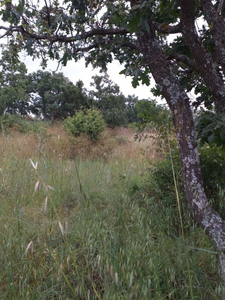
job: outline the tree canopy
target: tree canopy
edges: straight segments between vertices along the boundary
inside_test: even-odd
[[[26,67],[24,63],[20,62],[19,58],[17,54],[14,57],[14,52],[12,47],[10,47],[9,50],[4,50],[1,57],[0,62],[1,67],[0,74],[0,100],[1,98],[0,107],[0,116],[5,112],[14,113],[18,113],[21,115],[25,115],[27,112],[29,96],[27,89],[28,85],[27,71]]]
[[[93,79],[91,86],[95,87],[95,90],[91,90],[89,93],[91,99],[93,99],[92,103],[100,109],[108,126],[111,127],[126,125],[128,122],[127,113],[126,98],[120,91],[119,86],[113,83],[110,79],[107,73],[102,76],[97,75],[92,77]]]
[[[64,118],[75,113],[75,110],[79,110],[83,106],[87,105],[87,96],[84,89],[82,81],[78,81],[75,85],[67,78],[61,73],[53,73],[40,70],[29,75],[30,82],[29,89],[31,95],[32,101],[31,108],[31,112],[37,115],[42,115],[43,118],[48,120],[53,119],[59,118]]]
[[[106,122],[107,126],[112,127],[119,126],[123,126],[139,120],[137,114],[136,105],[138,98],[130,95],[126,97],[120,92],[120,87],[113,82],[105,72],[102,76],[93,76],[93,81],[91,85],[94,89],[90,90],[84,89],[84,83],[80,80],[74,84],[60,72],[53,72],[38,70],[28,75],[25,64],[20,61],[18,55],[14,58],[11,49],[2,51],[2,58],[0,61],[2,65],[2,71],[0,72],[1,88],[1,108],[0,115],[7,113],[23,115],[30,114],[45,120],[64,119],[69,116],[73,116],[77,111],[93,107],[99,109],[102,113]]]
[[[56,0],[44,4],[34,3],[30,1],[20,1],[16,4],[7,0],[3,0],[1,14],[5,25],[0,26],[1,37],[8,36],[9,42],[16,46],[18,50],[26,49],[29,55],[43,59],[44,66],[48,59],[54,59],[65,66],[70,59],[77,61],[83,56],[87,63],[105,70],[112,59],[117,59],[123,66],[122,73],[133,77],[133,85],[144,84],[149,84],[151,73],[156,83],[158,92],[165,98],[172,113],[177,138],[181,161],[185,192],[189,205],[195,219],[210,237],[218,253],[219,263],[219,274],[225,279],[225,223],[208,202],[204,189],[190,100],[188,92],[193,88],[202,94],[198,101],[208,102],[214,107],[217,114],[225,113],[225,87],[224,83],[225,67],[225,9],[223,0],[178,0],[133,0],[127,1],[89,0],[65,0],[63,4]],[[171,43],[169,38],[172,34],[176,34]],[[197,20],[203,20],[203,27]]]

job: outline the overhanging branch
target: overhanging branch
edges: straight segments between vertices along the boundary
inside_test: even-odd
[[[170,60],[173,59],[174,59],[178,62],[181,62],[185,64],[191,68],[192,69],[198,72],[200,72],[198,65],[198,64],[187,56],[182,54],[179,54],[175,52],[173,52],[166,58]]]
[[[97,36],[102,36],[111,35],[111,36],[120,34],[125,35],[129,33],[129,31],[125,28],[114,28],[110,29],[98,28],[94,28],[89,31],[85,32],[81,34],[72,36],[60,35],[51,35],[48,33],[41,34],[27,31],[23,26],[12,26],[8,28],[1,26],[0,25],[0,29],[6,30],[6,32],[3,36],[11,32],[16,32],[20,33],[26,38],[30,37],[36,40],[47,40],[51,42],[51,43],[60,42],[68,43],[81,40],[84,40],[90,37]]]
[[[97,48],[101,46],[105,46],[106,44],[110,45],[113,44],[113,40],[103,40],[101,41],[92,43],[91,45],[84,47],[73,47],[73,51],[74,53],[83,52],[87,52],[93,49]],[[134,43],[130,42],[126,41],[128,42],[123,42],[119,43],[119,47],[123,47],[128,48],[135,50],[137,50],[138,49],[136,45]]]
[[[7,28],[2,26],[0,26],[0,30],[1,29],[5,30],[5,33],[4,34],[0,36],[0,39],[3,38],[9,34],[10,34],[11,28]]]

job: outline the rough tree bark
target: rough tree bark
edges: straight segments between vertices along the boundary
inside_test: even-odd
[[[213,59],[211,54],[205,50],[205,48],[196,30],[195,23],[195,13],[193,4],[192,0],[187,1],[185,0],[180,0],[181,12],[181,18],[182,32],[185,40],[191,51],[198,66],[199,71],[201,76],[207,85],[210,89],[214,99],[215,108],[217,113],[221,113],[225,112],[225,86],[223,81],[221,77],[215,68]],[[219,58],[221,58],[221,51],[217,51],[217,57],[220,62],[224,60]]]
[[[220,63],[223,73],[224,77],[225,75],[225,21],[223,15],[221,14],[222,6],[224,5],[224,1],[222,0],[219,4],[217,10],[216,8],[213,4],[211,0],[201,0],[201,3],[203,11],[204,16],[208,24],[208,25],[211,29],[211,33],[214,41],[215,51],[215,61]]]
[[[211,239],[218,254],[218,267],[221,278],[225,279],[225,223],[209,204],[204,190],[196,138],[191,108],[190,105],[189,97],[179,83],[177,79],[172,72],[171,64],[166,59],[155,36],[154,32],[149,33],[139,30],[136,32],[139,48],[145,59],[156,82],[160,88],[172,112],[177,138],[181,161],[184,184],[187,200],[195,221],[202,226],[206,233]],[[148,19],[149,28],[153,28],[153,24],[149,16]]]

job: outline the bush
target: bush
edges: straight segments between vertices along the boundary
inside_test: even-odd
[[[218,193],[218,187],[225,189],[225,150],[220,147],[216,147],[210,148],[203,147],[200,151],[200,158],[203,176],[205,190],[208,197],[209,198],[215,199]]]
[[[204,144],[208,144],[211,146],[222,146],[225,150],[225,114],[216,114],[212,112],[208,111],[202,111],[196,119],[195,123],[196,123],[197,138],[200,139],[200,146],[203,146]]]
[[[112,109],[107,109],[104,113],[104,119],[107,124],[108,127],[114,128],[118,126],[126,126],[128,122],[128,121],[127,117],[126,112],[124,109],[116,108],[110,108]]]
[[[223,217],[225,217],[225,208],[219,203],[222,199],[219,199],[219,188],[225,191],[225,151],[220,147],[208,148],[204,147],[199,150],[203,178],[205,191],[208,198],[215,210]],[[150,168],[150,179],[151,185],[149,189],[150,193],[154,192],[154,197],[160,200],[163,205],[166,206],[176,205],[176,198],[173,175],[172,173],[171,160],[169,154],[164,160],[156,163]],[[187,205],[185,198],[183,182],[179,154],[177,149],[173,151],[173,161],[174,167],[176,174],[176,179],[179,192],[181,200],[183,201],[183,205]]]
[[[90,108],[92,109],[88,109],[77,111],[73,117],[67,117],[64,122],[64,128],[70,133],[75,136],[79,136],[83,134],[85,134],[89,136],[92,140],[96,140],[98,139],[101,132],[103,132],[106,126],[101,113],[99,110]]]
[[[17,125],[20,119],[20,117],[18,115],[6,113],[7,114],[2,115],[0,118],[1,127],[2,126],[7,128],[11,128]]]
[[[177,204],[176,192],[175,188],[170,156],[168,153],[164,160],[153,163],[145,171],[131,182],[129,184],[129,191],[132,199],[134,199],[142,208],[157,212],[158,219],[165,218],[166,222],[166,227],[165,232],[172,232],[175,236],[181,234],[181,227]],[[224,150],[218,147],[213,148],[206,148],[200,149],[200,157],[205,191],[210,203],[223,219],[225,219],[225,154]],[[175,171],[177,187],[181,206],[181,211],[183,227],[186,233],[190,232],[193,222],[185,195],[180,161],[178,149],[174,148],[172,156],[173,164]]]
[[[43,122],[44,121],[36,121],[31,118],[27,117],[29,116],[24,117],[18,116],[20,115],[6,113],[0,117],[0,130],[10,130],[12,129],[19,132],[24,133],[44,133],[48,124]]]

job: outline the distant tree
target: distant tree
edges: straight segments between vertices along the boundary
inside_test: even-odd
[[[27,115],[29,108],[29,94],[27,90],[28,84],[27,70],[25,64],[20,61],[18,56],[17,49],[14,49],[16,45],[11,45],[8,50],[3,50],[0,61],[0,116],[5,112],[12,113],[17,113],[21,115]]]
[[[120,87],[112,81],[110,79],[108,74],[105,72],[103,76],[96,75],[92,77],[94,81],[90,84],[96,89],[90,91],[89,94],[90,97],[93,98],[93,104],[99,109],[100,109],[103,115],[104,119],[109,127],[121,126],[127,124],[128,122],[126,107],[126,98],[120,91]]]
[[[135,106],[137,113],[138,121],[136,124],[138,128],[138,133],[135,137],[139,139],[147,137],[145,130],[146,128],[157,134],[156,143],[163,151],[167,149],[168,135],[174,132],[174,127],[169,125],[171,125],[171,114],[169,110],[166,106],[158,104],[155,100],[145,99],[136,102],[136,106]],[[152,137],[155,138],[155,134],[153,134]]]
[[[164,106],[160,105],[154,100],[148,100],[144,99],[136,102],[137,117],[138,117],[141,122],[144,126],[148,123],[153,125],[154,126],[166,126],[167,119],[169,116],[169,110]]]
[[[78,81],[75,85],[67,78],[61,73],[54,73],[39,70],[29,75],[30,80],[31,84],[30,88],[30,92],[32,99],[32,112],[38,115],[42,115],[44,119],[64,118],[75,113],[75,110],[79,110],[82,105],[84,106],[87,105],[87,97],[85,91],[83,87],[83,81]]]
[[[128,122],[129,123],[138,122],[139,120],[138,116],[137,115],[137,109],[136,104],[137,104],[139,100],[137,96],[133,95],[128,95],[126,98],[126,111]]]

